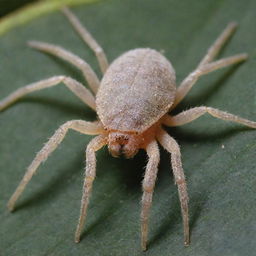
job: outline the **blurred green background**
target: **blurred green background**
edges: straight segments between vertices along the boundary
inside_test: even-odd
[[[228,123],[205,116],[188,125],[167,131],[180,143],[183,163],[187,179],[190,202],[191,245],[185,249],[183,245],[183,233],[177,189],[173,181],[168,154],[161,149],[161,161],[151,214],[148,252],[142,253],[140,249],[140,215],[141,183],[146,163],[146,156],[142,151],[132,160],[111,158],[106,148],[97,153],[97,177],[95,181],[85,229],[80,244],[74,244],[73,238],[79,212],[84,169],[84,150],[91,138],[71,131],[55,153],[41,166],[17,204],[17,210],[11,215],[6,209],[5,205],[36,153],[59,126],[68,120],[75,119],[94,120],[96,115],[60,84],[54,88],[35,93],[28,96],[0,114],[0,256],[52,255],[56,256],[85,255],[117,256],[152,255],[213,256],[217,255],[234,256],[250,256],[255,254],[256,222],[255,214],[256,176],[256,132],[238,125]],[[129,49],[141,47],[150,47],[163,52],[175,67],[178,83],[194,69],[211,44],[230,21],[235,20],[239,23],[238,31],[222,52],[220,58],[246,51],[250,57],[248,61],[240,65],[217,71],[200,79],[176,112],[195,106],[205,105],[218,108],[256,121],[256,18],[255,13],[256,1],[224,0],[183,0],[109,0],[71,8],[104,48],[110,61]],[[100,77],[99,69],[94,55],[73,31],[70,25],[60,12],[56,11],[13,29],[0,37],[0,97],[4,97],[14,90],[32,82],[60,74],[71,76],[87,85],[79,71],[63,61],[28,48],[26,42],[31,39],[44,41],[61,45],[87,60]]]

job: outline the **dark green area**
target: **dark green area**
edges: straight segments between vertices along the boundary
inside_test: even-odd
[[[36,1],[34,0],[5,0],[1,0],[0,3],[0,17],[5,15],[23,6],[27,4]]]
[[[73,238],[79,212],[82,185],[83,181],[84,151],[91,137],[70,132],[58,149],[39,170],[18,202],[16,211],[12,214],[7,211],[5,205],[24,173],[27,166],[46,141],[61,124],[70,119],[95,120],[95,114],[61,85],[54,88],[35,93],[22,100],[0,114],[0,256],[52,255],[56,256],[83,255],[119,256],[152,255],[215,256],[254,255],[256,248],[256,207],[255,200],[256,190],[255,131],[206,116],[184,127],[168,130],[181,144],[183,164],[187,179],[190,198],[191,245],[187,248],[183,247],[183,230],[177,191],[170,168],[168,154],[161,150],[161,161],[151,214],[148,252],[140,252],[140,218],[141,182],[146,160],[145,153],[140,153],[132,160],[111,158],[106,148],[97,154],[97,177],[94,186],[85,229],[80,244],[74,244]],[[128,49],[139,47],[150,47],[164,52],[175,66],[178,82],[194,69],[208,48],[229,21],[236,20],[240,28],[220,56],[227,56],[246,51],[251,58],[244,64],[215,72],[201,79],[177,111],[200,105],[212,106],[256,121],[256,33],[255,1],[223,0],[173,1],[161,0],[113,0],[72,9],[104,48],[110,61]],[[28,48],[25,43],[31,38],[61,45],[86,59],[100,75],[94,55],[75,34],[66,20],[60,13],[56,12],[13,30],[0,38],[0,94],[2,98],[14,90],[34,81],[60,74],[69,75],[83,82],[82,74],[66,63]]]

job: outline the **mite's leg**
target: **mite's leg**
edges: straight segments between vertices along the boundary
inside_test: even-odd
[[[200,107],[196,107],[180,113],[175,116],[171,116],[167,115],[164,117],[163,124],[167,125],[168,126],[180,126],[193,121],[201,116],[206,113],[208,113],[213,116],[220,119],[227,121],[229,121],[239,123],[252,128],[256,128],[256,122],[251,121],[223,111],[221,111],[217,109],[209,107],[202,106]]]
[[[236,23],[232,22],[226,28],[223,32],[215,42],[209,49],[206,55],[201,61],[196,69],[185,78],[181,83],[177,90],[177,93],[175,101],[171,108],[172,109],[185,97],[195,83],[199,78],[201,76],[218,69],[234,64],[244,61],[248,58],[248,54],[240,54],[230,57],[219,60],[220,61],[211,62],[218,53],[227,40],[232,34],[237,26]]]
[[[172,109],[177,106],[177,104],[181,102],[184,97],[185,97],[192,87],[201,76],[209,73],[215,70],[222,68],[244,61],[248,58],[248,54],[239,54],[230,57],[224,58],[214,62],[209,63],[199,67],[194,71],[187,76],[182,82],[180,86],[178,87],[176,97],[174,103],[171,108]]]
[[[163,130],[160,130],[162,131],[158,134],[157,138],[160,143],[167,151],[171,153],[171,162],[174,175],[175,181],[178,187],[179,199],[180,199],[182,215],[183,219],[184,235],[184,244],[186,247],[189,243],[189,222],[188,203],[188,199],[187,188],[184,174],[181,161],[181,155],[179,146],[175,140],[171,137]]]
[[[54,134],[44,146],[38,153],[28,168],[22,180],[18,186],[16,190],[10,199],[7,206],[11,212],[14,208],[15,204],[17,200],[20,196],[36,171],[40,164],[45,161],[48,157],[57,147],[61,143],[69,129],[72,129],[84,134],[94,135],[103,133],[104,131],[103,127],[102,127],[100,122],[95,122],[93,123],[80,120],[72,120],[74,121],[69,121],[63,124]]]
[[[79,57],[72,53],[59,46],[46,43],[43,42],[31,41],[27,44],[31,47],[47,53],[58,57],[72,64],[82,71],[83,74],[93,92],[96,94],[100,84],[99,80],[97,76],[90,66],[89,64]]]
[[[36,82],[21,88],[15,91],[8,96],[2,100],[0,102],[0,111],[1,111],[6,108],[13,103],[24,96],[32,92],[36,91],[50,87],[52,87],[62,82],[77,96],[86,104],[92,108],[94,110],[96,110],[95,98],[90,91],[77,81],[71,78],[63,76],[57,76],[50,78]]]
[[[233,34],[235,31],[237,27],[237,23],[235,22],[230,22],[225,29],[219,36],[213,44],[208,50],[206,55],[204,57],[199,64],[199,66],[202,66],[208,63],[209,63],[217,56],[221,49],[227,41]]]
[[[83,193],[81,203],[80,215],[75,235],[75,241],[77,244],[80,240],[81,232],[84,225],[86,216],[89,199],[91,192],[93,181],[95,177],[96,173],[96,160],[95,151],[99,150],[102,147],[107,144],[107,136],[101,135],[96,137],[88,144],[86,151],[86,165],[85,178],[83,188]]]
[[[61,9],[65,15],[68,19],[72,25],[73,27],[81,37],[86,44],[93,50],[96,56],[100,66],[103,75],[108,67],[108,61],[104,52],[100,45],[99,45],[86,28],[82,26],[82,25],[75,15],[67,8],[65,7]]]
[[[141,245],[143,250],[146,250],[148,231],[149,213],[152,201],[152,197],[154,189],[156,178],[157,177],[158,165],[160,158],[159,149],[156,141],[152,141],[146,148],[146,149],[149,159],[146,169],[142,187],[143,189],[142,205],[141,216]]]

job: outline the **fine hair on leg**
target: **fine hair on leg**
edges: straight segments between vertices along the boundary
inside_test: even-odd
[[[105,145],[107,144],[107,136],[105,135],[99,135],[91,140],[91,141],[88,145],[86,151],[86,161],[85,176],[83,188],[83,193],[81,202],[80,215],[78,222],[78,223],[75,234],[75,241],[77,244],[80,240],[81,233],[85,222],[88,204],[89,204],[89,198],[91,193],[93,182],[95,178],[96,174],[96,159],[95,152],[97,151]]]
[[[97,76],[89,64],[85,61],[76,55],[57,45],[53,45],[48,43],[35,41],[30,41],[29,40],[28,45],[33,48],[60,58],[72,64],[82,71],[82,73],[88,83],[88,84],[92,91],[96,94],[100,84],[100,82]]]
[[[18,89],[2,100],[0,102],[0,111],[1,111],[9,106],[21,98],[30,93],[36,91],[55,86],[62,82],[79,98],[86,104],[94,110],[96,110],[96,107],[95,98],[91,92],[80,83],[77,81],[69,77],[63,76],[55,76],[50,78],[42,80],[39,81]]]
[[[221,59],[217,61],[213,62],[212,61],[218,54],[221,49],[233,33],[238,25],[234,22],[231,22],[213,44],[209,49],[195,70],[188,75],[181,83],[179,87],[177,88],[177,92],[175,100],[171,108],[172,109],[178,105],[191,89],[196,82],[201,76],[211,72],[215,70],[245,61],[249,56],[245,53],[239,54],[229,57]]]
[[[96,135],[100,134],[104,132],[104,130],[100,122],[88,122],[81,120],[73,120],[65,123],[58,128],[54,134],[38,153],[28,168],[23,178],[8,202],[7,206],[10,211],[14,211],[15,204],[18,199],[33,176],[41,163],[45,161],[48,157],[58,146],[61,143],[69,129],[72,129],[84,134],[91,135]]]
[[[175,140],[166,132],[162,129],[161,130],[157,136],[157,138],[160,144],[170,153],[171,153],[171,163],[173,171],[175,182],[178,187],[179,198],[181,206],[182,218],[183,218],[184,238],[184,244],[185,246],[189,245],[189,219],[188,202],[188,198],[187,187],[185,177],[182,166],[181,159],[181,155],[179,146]]]
[[[142,200],[141,219],[141,244],[142,248],[144,251],[146,250],[148,233],[149,214],[152,202],[152,198],[154,190],[156,178],[157,178],[158,166],[160,159],[160,155],[158,146],[156,141],[154,140],[147,145],[146,150],[149,159],[147,164],[145,173],[142,186],[143,192]]]
[[[181,126],[185,124],[189,123],[206,113],[210,114],[212,116],[222,120],[229,121],[241,124],[252,128],[256,128],[256,122],[248,120],[232,114],[210,107],[200,106],[202,107],[195,107],[180,113],[174,116],[166,115],[163,120],[163,124],[169,126]]]
[[[80,22],[76,16],[66,7],[63,7],[62,10],[63,14],[67,17],[69,21],[78,34],[88,46],[92,49],[95,54],[99,64],[101,70],[103,75],[108,67],[108,61],[103,49],[89,32]]]
[[[208,63],[209,63],[218,55],[220,51],[229,39],[234,33],[237,27],[237,23],[235,22],[230,22],[226,27],[224,30],[215,41],[208,50],[206,55],[204,57],[199,64],[199,66],[203,66]]]

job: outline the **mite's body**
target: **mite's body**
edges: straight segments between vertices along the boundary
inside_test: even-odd
[[[16,202],[41,163],[54,151],[64,138],[68,130],[72,129],[84,134],[97,135],[87,146],[86,155],[86,167],[80,215],[74,241],[79,242],[82,229],[85,221],[92,185],[96,175],[96,159],[95,152],[107,144],[110,152],[114,156],[124,155],[128,158],[133,157],[139,149],[143,149],[147,152],[148,160],[142,186],[143,191],[141,217],[141,248],[146,251],[146,246],[148,231],[148,220],[160,157],[158,143],[171,153],[171,161],[175,182],[178,187],[184,230],[184,244],[189,245],[189,228],[188,197],[186,183],[181,161],[180,148],[176,141],[163,129],[163,125],[170,126],[179,126],[190,122],[206,113],[223,120],[237,122],[252,128],[256,128],[256,123],[210,107],[201,106],[190,109],[175,116],[169,115],[170,111],[185,97],[200,76],[220,68],[243,61],[247,58],[247,54],[239,54],[234,56],[213,61],[223,45],[233,32],[236,27],[236,23],[230,23],[208,51],[195,70],[187,76],[176,90],[175,73],[171,63],[160,53],[151,49],[137,49],[126,52],[118,58],[108,67],[108,62],[103,50],[86,29],[82,26],[78,20],[68,9],[64,7],[63,11],[77,32],[95,53],[99,62],[103,75],[101,82],[88,64],[82,59],[61,47],[40,42],[30,42],[30,46],[63,59],[74,65],[81,70],[91,89],[90,91],[77,81],[69,77],[63,76],[55,76],[23,87],[11,94],[0,102],[0,111],[7,107],[12,103],[28,93],[57,85],[62,82],[87,105],[97,112],[99,120],[95,122],[88,122],[81,120],[68,121],[61,126],[38,153],[30,165],[22,180],[8,203],[8,209],[13,210]]]
[[[136,49],[125,53],[115,60],[110,66],[104,75],[100,87],[96,96],[97,113],[104,126],[109,130],[117,130],[127,132],[143,132],[159,120],[170,108],[174,100],[176,91],[175,76],[175,72],[170,62],[162,55],[156,51],[151,49]]]
[[[127,158],[133,157],[139,148],[143,148],[145,142],[148,138],[148,133],[144,134],[145,131],[158,122],[161,117],[168,112],[174,100],[176,91],[175,76],[175,72],[170,62],[162,55],[158,52],[152,49],[135,49],[125,53],[115,60],[108,68],[101,82],[96,98],[97,113],[104,127],[109,133],[109,149],[113,156],[116,156],[123,152]]]

